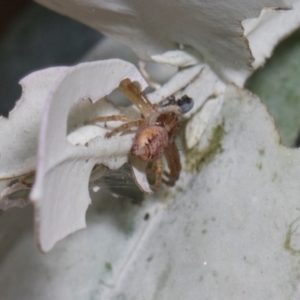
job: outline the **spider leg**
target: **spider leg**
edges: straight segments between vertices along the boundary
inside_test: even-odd
[[[99,122],[117,121],[130,122],[134,120],[134,119],[131,118],[126,116],[118,115],[113,115],[109,116],[101,116],[91,120],[85,122],[85,124],[93,124]]]
[[[152,162],[150,168],[148,163],[146,170],[146,174],[152,174],[156,172],[156,166],[155,162],[156,161]]]
[[[179,177],[181,169],[181,165],[179,153],[178,149],[175,143],[175,141],[172,141],[166,149],[164,154],[169,168],[169,172],[164,172],[164,175],[168,178],[163,178],[162,181],[165,184],[169,186],[174,186],[176,181],[180,178]]]
[[[133,127],[139,127],[145,124],[145,119],[136,119],[136,120],[126,123],[114,129],[110,132],[105,135],[106,139],[107,138],[113,137],[112,136],[117,134],[117,133],[126,131]]]
[[[119,90],[136,106],[144,117],[147,118],[154,112],[158,111],[157,110],[156,106],[152,104],[144,94],[139,89],[139,88],[134,85],[129,78],[125,78],[127,79],[122,80],[119,85]]]
[[[163,166],[162,161],[161,159],[157,159],[153,164],[153,166],[155,169],[155,181],[153,186],[151,186],[155,189],[158,189],[160,187],[162,174],[163,172]]]

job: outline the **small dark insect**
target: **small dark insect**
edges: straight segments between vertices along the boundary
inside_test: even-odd
[[[99,117],[87,122],[88,124],[100,122],[117,121],[122,121],[126,123],[114,129],[105,136],[109,138],[118,133],[126,131],[134,127],[138,127],[133,143],[131,154],[143,160],[152,164],[150,172],[155,174],[154,188],[159,188],[162,182],[169,186],[174,186],[179,177],[181,169],[180,156],[175,141],[176,136],[179,134],[180,126],[180,122],[179,117],[192,109],[194,104],[192,99],[185,95],[177,101],[173,95],[158,104],[152,104],[142,92],[129,79],[125,79],[120,82],[119,88],[132,103],[138,108],[141,113],[141,118],[137,119],[133,119],[126,116],[118,115]],[[163,171],[162,156],[164,156],[168,165],[169,172]]]

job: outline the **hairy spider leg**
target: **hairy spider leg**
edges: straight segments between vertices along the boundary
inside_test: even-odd
[[[172,141],[166,149],[164,154],[168,165],[169,171],[169,172],[164,171],[164,175],[168,178],[166,179],[162,178],[162,182],[169,186],[174,186],[176,181],[180,178],[179,177],[181,169],[181,165],[179,153],[178,149],[175,143],[175,141]]]
[[[120,132],[123,132],[128,130],[132,128],[133,127],[139,127],[145,124],[145,119],[136,119],[136,120],[126,123],[114,129],[110,132],[105,135],[106,138],[109,138],[116,134]]]
[[[117,121],[127,122],[131,122],[135,120],[135,119],[126,116],[118,115],[112,115],[108,116],[101,116],[91,120],[85,122],[85,124],[93,124],[99,122]]]
[[[146,174],[155,174],[156,170],[156,165],[155,163],[156,161],[153,162],[148,164],[146,170]]]
[[[158,189],[160,187],[162,174],[163,172],[163,164],[161,159],[157,159],[153,164],[155,172],[155,181],[153,186],[152,187],[156,189]]]
[[[137,107],[143,116],[145,118],[149,118],[152,113],[156,111],[155,106],[156,108],[156,106],[152,104],[142,92],[132,83],[130,79],[126,78],[126,79],[122,80],[119,85],[119,90]]]
[[[160,187],[162,174],[163,174],[163,164],[161,159],[158,159],[151,163],[151,167],[150,168],[146,168],[146,173],[149,174],[154,174],[155,178],[154,185],[151,185],[152,188],[157,189]]]

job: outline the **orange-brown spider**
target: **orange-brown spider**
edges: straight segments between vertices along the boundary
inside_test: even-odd
[[[162,182],[169,186],[174,186],[179,177],[181,169],[180,156],[175,141],[175,139],[179,132],[180,126],[179,116],[189,111],[193,106],[193,100],[187,96],[183,96],[180,100],[175,100],[174,96],[168,98],[159,104],[152,104],[142,92],[129,79],[125,79],[120,82],[119,88],[132,103],[138,108],[141,113],[141,118],[135,119],[120,115],[104,116],[85,122],[89,124],[98,122],[119,121],[127,122],[106,134],[107,139],[118,133],[126,131],[134,127],[138,128],[137,132],[134,138],[133,145],[131,149],[131,154],[146,162],[152,163],[151,172],[155,172],[155,177],[154,188],[159,188]],[[162,156],[165,156],[169,170],[169,172],[163,171]],[[163,173],[165,177],[162,178]]]

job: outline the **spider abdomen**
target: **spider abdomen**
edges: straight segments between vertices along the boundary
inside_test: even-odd
[[[131,153],[145,161],[152,162],[156,160],[162,156],[168,144],[168,133],[165,128],[158,126],[149,126],[142,129],[136,134]]]

